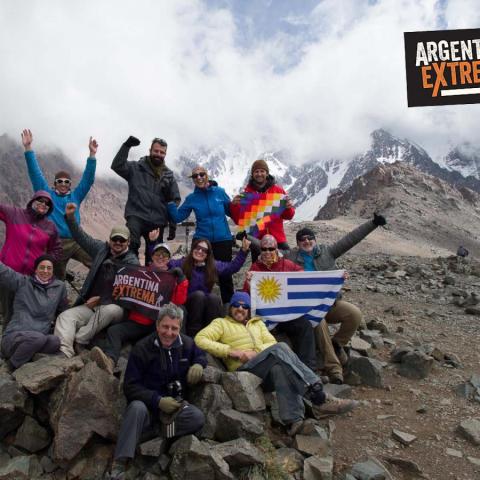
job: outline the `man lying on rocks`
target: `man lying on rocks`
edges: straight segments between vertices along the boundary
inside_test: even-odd
[[[303,397],[311,400],[313,413],[317,419],[350,411],[359,404],[354,400],[340,399],[325,393],[320,378],[300,360],[296,354],[284,343],[277,343],[260,317],[250,317],[250,295],[245,292],[235,292],[230,301],[229,314],[224,318],[217,318],[195,336],[195,342],[202,349],[224,361],[229,371],[246,371],[254,374],[263,380],[264,391],[276,391],[280,418],[287,427],[290,435],[296,434],[302,426],[305,414]]]
[[[129,403],[122,422],[117,442],[111,476],[111,480],[119,480],[124,478],[127,460],[134,458],[135,448],[143,433],[155,432],[160,425],[165,437],[172,438],[195,433],[203,427],[205,420],[204,414],[196,407],[183,400],[188,384],[196,384],[201,380],[204,368],[207,364],[205,353],[196,346],[192,338],[180,333],[183,319],[183,309],[170,303],[161,307],[156,324],[156,331],[137,343],[130,354],[125,374],[124,393]]]

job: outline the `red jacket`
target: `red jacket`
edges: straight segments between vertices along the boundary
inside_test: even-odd
[[[295,209],[293,208],[288,208],[283,211],[280,218],[275,218],[266,224],[266,229],[257,233],[257,237],[260,238],[267,234],[274,236],[278,243],[286,242],[287,241],[283,226],[283,220],[290,220],[294,217]],[[240,216],[240,204],[230,203],[230,212],[232,220],[237,224]],[[286,194],[285,190],[280,185],[273,183],[266,189],[261,192],[262,193],[279,193]],[[248,193],[260,193],[250,182],[245,188],[244,191]],[[273,181],[273,177],[269,177],[269,178]]]
[[[0,261],[20,274],[32,275],[34,271],[34,260],[45,253],[52,255],[57,261],[61,259],[62,247],[55,224],[44,216],[38,216],[31,207],[34,200],[39,197],[51,198],[50,193],[43,191],[37,191],[27,205],[26,209],[0,204],[0,220],[6,224],[5,239],[0,255]],[[50,213],[53,207],[47,212]]]
[[[302,267],[291,261],[283,257],[278,259],[278,261],[272,264],[270,268],[265,265],[260,259],[251,265],[250,270],[251,271],[266,272],[270,271],[279,272],[284,272],[305,271]],[[250,283],[245,279],[243,290],[250,293]]]

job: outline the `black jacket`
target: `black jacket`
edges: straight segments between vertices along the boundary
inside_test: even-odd
[[[158,412],[158,403],[161,397],[170,395],[167,387],[170,382],[177,380],[181,382],[184,393],[187,386],[186,378],[189,368],[194,364],[199,364],[206,368],[207,362],[205,352],[197,347],[191,337],[180,334],[172,346],[168,349],[161,346],[157,333],[155,332],[141,340],[135,345],[130,354],[124,378],[124,392],[128,401],[139,400],[145,403],[151,411]]]
[[[65,215],[66,222],[71,232],[73,239],[92,257],[92,265],[88,274],[82,286],[79,296],[74,305],[77,306],[83,304],[90,296],[90,292],[94,284],[95,278],[103,262],[108,258],[110,251],[110,247],[108,242],[95,239],[86,233],[78,224],[73,216],[71,217]],[[126,264],[139,265],[138,257],[130,250],[128,250],[120,256],[115,257],[115,261]]]
[[[156,178],[147,160],[148,157],[143,157],[138,161],[127,161],[129,150],[131,148],[123,144],[113,161],[111,167],[114,171],[128,182],[129,189],[127,202],[124,215],[126,219],[131,216],[136,216],[154,225],[163,226],[167,225],[168,221],[167,202],[174,201],[178,204],[181,199],[177,183],[171,170],[165,166],[162,174],[160,178]]]

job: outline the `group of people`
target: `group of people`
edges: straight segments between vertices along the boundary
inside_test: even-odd
[[[349,411],[357,405],[355,401],[338,399],[325,394],[318,372],[316,349],[322,351],[324,372],[331,382],[343,383],[343,367],[348,359],[347,345],[360,324],[363,315],[355,305],[338,298],[322,322],[314,328],[305,316],[278,324],[276,330],[287,335],[291,344],[278,343],[261,318],[251,313],[250,282],[253,272],[284,272],[333,270],[337,259],[387,220],[379,213],[332,245],[317,244],[315,231],[305,226],[296,232],[296,246],[290,250],[282,222],[294,218],[295,208],[282,187],[276,183],[265,160],[259,159],[252,164],[249,181],[243,192],[232,199],[211,179],[203,166],[195,166],[190,174],[195,188],[182,204],[178,186],[172,171],[166,166],[167,142],[159,137],[152,141],[149,154],[136,161],[128,161],[130,149],[141,144],[137,138],[130,136],[113,159],[112,169],[127,181],[129,190],[125,211],[126,225],[113,226],[107,242],[93,238],[81,228],[80,206],[94,182],[98,143],[91,137],[89,141],[89,158],[80,183],[74,188],[69,171],[57,172],[51,187],[38,164],[32,145],[33,137],[29,129],[21,134],[28,171],[34,194],[26,209],[0,204],[0,219],[6,223],[6,237],[0,256],[0,301],[4,323],[0,351],[14,370],[30,360],[37,353],[58,354],[71,357],[85,350],[100,331],[107,332],[102,346],[94,346],[88,355],[105,371],[113,373],[123,345],[128,342],[135,344],[129,357],[124,382],[124,391],[129,403],[120,432],[115,455],[116,478],[122,478],[126,460],[133,458],[136,445],[145,431],[162,425],[165,436],[171,438],[200,430],[204,422],[203,413],[184,399],[189,385],[199,382],[207,362],[205,352],[222,359],[228,370],[248,371],[260,377],[264,388],[277,394],[281,420],[291,435],[300,429],[304,416],[303,397],[309,398],[317,417]],[[145,265],[149,271],[170,272],[176,280],[170,300],[162,306],[156,321],[134,309],[125,310],[112,299],[112,287],[117,269],[125,265],[139,265],[139,253],[142,236],[145,242]],[[273,216],[255,236],[242,234],[240,250],[233,256],[234,239],[227,218],[238,224],[243,194],[256,193],[278,193],[284,196],[285,207],[280,216]],[[172,258],[171,247],[162,240],[167,227],[170,241],[175,235],[175,226],[194,213],[196,227],[189,253],[182,258]],[[69,309],[65,284],[66,265],[71,258],[82,262],[89,270],[75,304]],[[244,280],[243,290],[235,292],[232,278],[244,265],[250,251],[253,262]],[[340,324],[334,336],[330,337],[328,324]],[[219,286],[220,297],[213,292],[215,284]]]

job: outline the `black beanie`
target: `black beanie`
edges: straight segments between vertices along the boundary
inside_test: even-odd
[[[51,262],[54,267],[55,267],[55,263],[56,261],[53,256],[52,256],[48,254],[43,254],[35,259],[34,264],[34,270],[36,270],[38,266],[42,261],[47,260]]]
[[[307,227],[305,227],[296,232],[296,241],[298,242],[300,239],[301,238],[307,235],[309,236],[313,236],[315,239],[315,234],[313,230]]]

